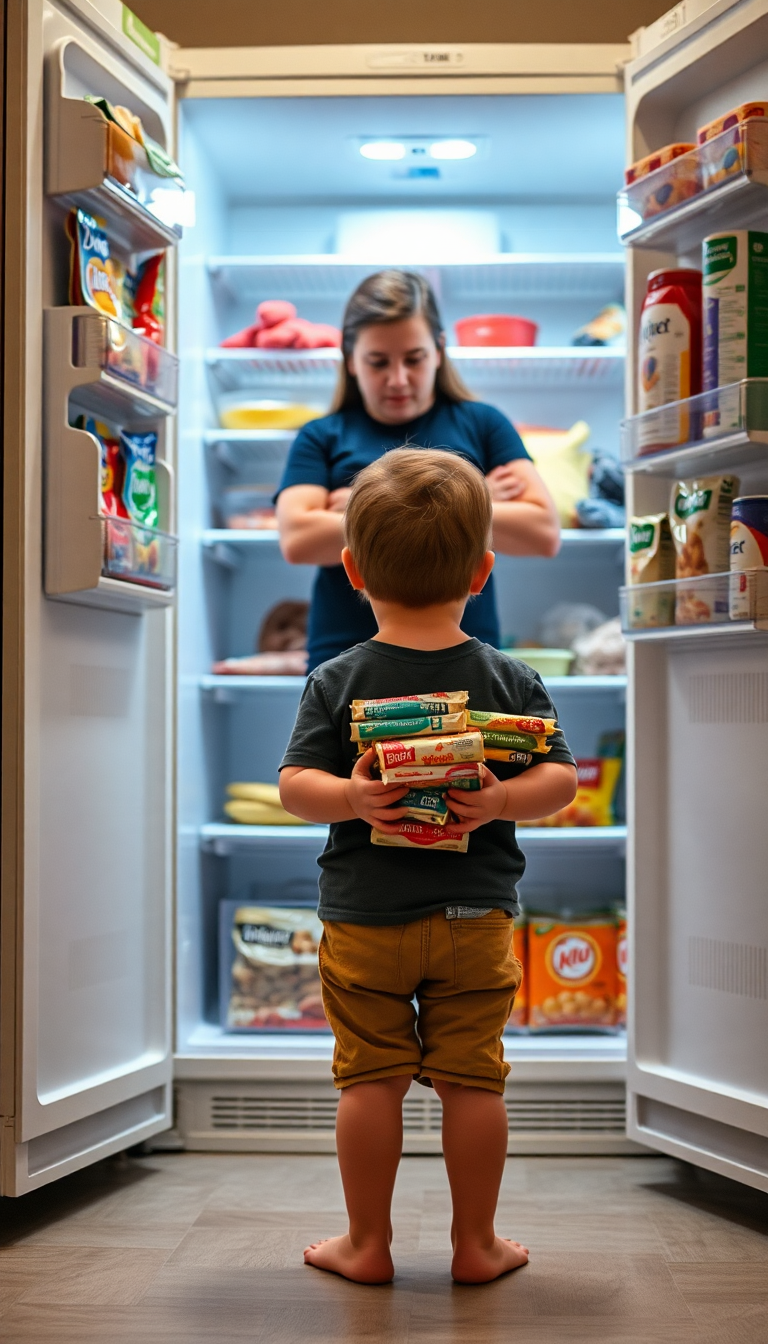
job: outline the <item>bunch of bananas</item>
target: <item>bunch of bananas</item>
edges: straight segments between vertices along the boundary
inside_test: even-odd
[[[237,823],[249,825],[301,825],[305,824],[302,820],[286,811],[281,804],[278,786],[270,784],[241,782],[228,784],[226,791],[229,799],[224,803],[224,811],[229,818]]]

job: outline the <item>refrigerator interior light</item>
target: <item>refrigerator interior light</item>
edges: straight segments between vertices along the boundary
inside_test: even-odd
[[[367,159],[381,161],[397,161],[405,157],[406,151],[405,145],[401,142],[390,140],[374,140],[362,143],[359,147],[360,154]]]
[[[431,144],[429,152],[432,159],[445,160],[462,160],[474,157],[477,152],[477,146],[473,141],[466,139],[446,139],[436,141]]]

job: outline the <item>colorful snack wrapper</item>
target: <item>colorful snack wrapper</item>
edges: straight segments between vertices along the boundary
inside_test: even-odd
[[[525,914],[515,917],[514,924],[513,941],[514,953],[523,968],[523,978],[515,996],[513,1007],[507,1025],[509,1029],[520,1030],[526,1027],[528,1023],[528,926]]]
[[[155,467],[157,436],[155,432],[141,433],[121,431],[121,447],[125,465],[125,478],[123,488],[123,501],[132,522],[153,528],[158,528],[158,508]]]
[[[616,978],[616,920],[610,916],[597,915],[568,921],[551,918],[530,917],[528,937],[529,1026],[534,1029],[557,1028],[613,1027],[615,1020]]]
[[[455,713],[401,719],[359,723],[354,721],[351,726],[351,737],[354,742],[368,742],[404,736],[430,736],[441,733],[449,734],[463,732],[466,726],[466,713],[463,709]]]
[[[376,753],[382,773],[394,767],[408,765],[438,766],[482,761],[484,756],[482,735],[478,732],[466,732],[448,737],[419,737],[405,741],[391,740],[376,743]]]
[[[536,734],[510,731],[506,732],[495,732],[483,730],[482,734],[483,740],[487,747],[504,749],[522,752],[535,752],[545,754],[550,750],[546,734]]]
[[[620,1026],[626,1026],[627,1010],[627,982],[628,948],[627,918],[625,910],[618,910],[617,915],[616,974],[617,985],[616,1004],[616,1024]]]
[[[132,322],[133,328],[158,345],[164,345],[165,306],[164,253],[158,253],[150,257],[141,264],[133,280],[133,313]]]
[[[519,822],[518,826],[581,827],[607,827],[615,824],[614,805],[623,763],[621,757],[577,759],[578,785],[576,796],[572,802],[557,812],[540,820]]]
[[[500,712],[475,710],[469,709],[468,714],[468,727],[480,729],[484,734],[494,732],[506,733],[511,732],[550,736],[557,731],[556,720],[521,715],[505,714]]]
[[[314,910],[274,906],[241,906],[223,916],[222,936],[232,949],[222,978],[225,986],[225,1010],[223,1018],[227,1031],[291,1029],[303,1031],[328,1029],[323,1009],[318,964],[318,949],[322,934],[322,926]]]
[[[128,519],[128,514],[122,499],[122,489],[124,466],[118,437],[105,423],[90,416],[78,416],[77,426],[94,436],[99,443],[101,456],[101,498],[100,513]]]
[[[67,219],[66,228],[71,243],[70,302],[75,306],[89,305],[102,314],[120,321],[125,317],[122,292],[125,276],[124,268],[111,257],[107,234],[96,220],[81,209],[71,211]]]
[[[531,753],[517,750],[513,750],[485,745],[485,759],[503,762],[509,764],[513,764],[525,766],[530,765],[533,758]],[[546,748],[542,750],[548,751],[550,749]]]
[[[442,791],[413,788],[402,798],[391,806],[396,809],[406,808],[406,818],[413,820],[422,821],[441,827],[445,826],[450,817],[449,808]]]
[[[469,698],[466,690],[449,693],[440,692],[397,698],[366,700],[353,700],[350,708],[353,722],[384,719],[393,720],[459,712],[464,709]]]
[[[465,853],[468,847],[469,835],[459,833],[447,826],[442,827],[416,821],[403,821],[398,834],[385,834],[372,827],[371,844],[387,847],[444,850]]]
[[[396,765],[381,771],[381,779],[384,784],[400,783],[409,784],[416,788],[445,791],[449,789],[457,789],[477,791],[482,787],[482,770],[479,761],[474,763],[434,766],[424,766],[409,764]]]
[[[150,168],[156,175],[171,178],[183,184],[183,176],[179,167],[170,157],[162,146],[146,133],[140,118],[121,105],[112,105],[106,98],[87,94],[84,99],[97,107],[107,121],[111,121],[144,148]]]

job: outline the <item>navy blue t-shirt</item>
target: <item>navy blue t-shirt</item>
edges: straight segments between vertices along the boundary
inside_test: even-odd
[[[375,421],[362,407],[343,410],[310,422],[298,434],[292,446],[278,492],[293,485],[316,485],[330,491],[351,486],[357,473],[391,449],[407,445],[456,452],[477,466],[484,475],[514,459],[529,458],[521,438],[508,419],[493,406],[473,401],[452,402],[439,396],[432,409],[409,423],[391,426]],[[377,628],[371,608],[352,588],[341,565],[319,567],[314,586],[309,623],[309,670],[377,634]],[[461,627],[468,635],[498,647],[500,638],[492,574],[481,593],[469,601]]]

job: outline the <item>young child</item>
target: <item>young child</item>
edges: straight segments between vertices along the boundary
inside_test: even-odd
[[[515,889],[526,864],[515,837],[515,821],[537,819],[560,809],[575,797],[577,778],[572,756],[560,734],[545,759],[526,768],[486,763],[481,791],[448,794],[461,831],[470,833],[467,853],[373,846],[370,827],[396,833],[405,786],[386,785],[372,776],[373,749],[358,758],[350,736],[350,701],[466,689],[472,708],[555,718],[555,710],[536,672],[462,632],[460,624],[467,600],[481,591],[493,567],[490,496],[482,475],[461,457],[444,451],[402,448],[391,451],[358,474],[346,509],[343,562],[351,584],[371,603],[380,633],[317,668],[309,677],[281,769],[280,792],[286,809],[313,823],[330,823],[330,837],[321,858],[319,915],[325,924],[319,959],[324,1006],[335,1037],[333,1074],[340,1096],[337,1125],[338,1156],[349,1219],[349,1233],[307,1247],[305,1262],[363,1283],[385,1283],[392,1279],[390,1206],[402,1147],[402,1101],[413,1079],[435,1088],[443,1107],[443,1149],[452,1196],[453,1279],[469,1283],[487,1282],[527,1262],[527,1247],[494,1235],[494,1215],[508,1146],[502,1037],[522,975],[512,947],[513,917],[519,910]]]

